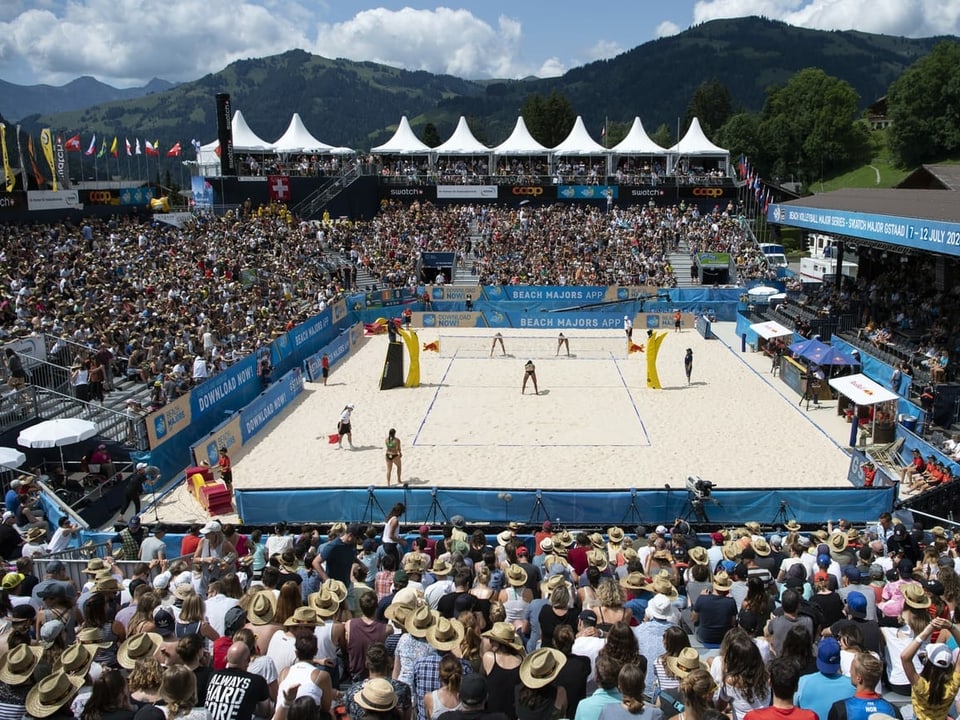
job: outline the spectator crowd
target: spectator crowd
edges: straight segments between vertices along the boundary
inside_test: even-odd
[[[31,557],[14,550],[0,590],[0,713],[7,718],[153,719],[352,718],[394,720],[571,718],[575,720],[686,718],[867,718],[875,712],[901,718],[900,706],[911,705],[916,717],[942,720],[950,715],[960,686],[954,618],[960,593],[960,556],[945,528],[907,527],[884,513],[874,525],[858,529],[842,520],[805,532],[794,520],[774,529],[751,522],[698,537],[679,519],[673,527],[571,531],[546,521],[530,536],[513,522],[492,538],[457,515],[440,528],[415,527],[404,537],[363,525],[336,523],[323,536],[317,526],[249,532],[214,521],[190,529],[171,559],[162,526],[149,530],[136,519],[109,541],[105,559],[90,551],[72,575],[62,560],[45,561],[40,578]]]

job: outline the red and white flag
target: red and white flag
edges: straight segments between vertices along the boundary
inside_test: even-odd
[[[287,203],[291,198],[289,180],[289,176],[277,175],[268,175],[267,180],[269,201],[276,202]]]
[[[71,152],[82,152],[80,137],[79,133],[67,139],[64,144],[64,150]]]
[[[159,156],[158,140],[154,145],[149,141],[145,141],[145,154],[148,156]]]
[[[128,138],[125,138],[125,143],[126,155],[128,156],[132,156],[132,148],[131,143],[130,143]]]
[[[177,157],[181,155],[181,145],[178,140],[166,153],[167,157]]]
[[[93,156],[96,152],[96,136],[95,133],[91,139],[90,144],[88,148],[84,154],[87,156]]]

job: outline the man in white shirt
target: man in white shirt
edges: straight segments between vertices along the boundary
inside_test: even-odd
[[[215,582],[210,584],[210,590],[211,594],[206,598],[206,604],[207,618],[211,626],[222,636],[225,632],[225,620],[227,611],[239,604],[237,599],[221,594],[217,589],[218,584]]]
[[[204,356],[198,354],[195,358],[193,363],[192,374],[193,381],[195,385],[202,383],[208,376],[208,369]]]
[[[60,552],[68,548],[73,538],[79,529],[79,525],[71,523],[69,516],[62,516],[58,521],[58,527],[46,548],[47,553],[51,554]]]
[[[160,561],[166,559],[166,544],[164,538],[166,531],[164,525],[158,525],[154,528],[153,535],[144,539],[140,547],[140,560],[146,562]]]

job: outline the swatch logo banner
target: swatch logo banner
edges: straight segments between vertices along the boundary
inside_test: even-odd
[[[525,187],[515,186],[511,188],[511,194],[518,196],[541,196],[544,192],[544,188],[537,186],[527,186]]]

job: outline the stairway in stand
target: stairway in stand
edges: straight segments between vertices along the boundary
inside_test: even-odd
[[[680,242],[677,250],[668,254],[668,259],[670,263],[677,281],[677,287],[682,288],[695,287],[699,284],[691,279],[691,269],[693,262],[690,254],[689,247],[685,239]]]

